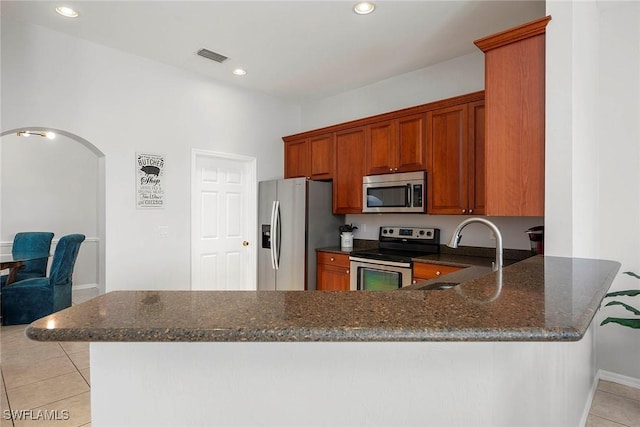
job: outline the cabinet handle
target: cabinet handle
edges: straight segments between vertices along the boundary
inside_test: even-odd
[[[350,274],[350,270],[348,269],[346,269],[346,274]]]
[[[440,276],[441,274],[441,272],[440,271],[436,271],[436,276]]]
[[[394,171],[398,171],[398,170],[397,166],[395,169],[394,167]]]
[[[417,282],[417,280],[412,280],[412,284],[416,284]]]
[[[473,213],[473,209],[469,209],[469,213]]]
[[[466,209],[462,209],[462,213],[466,213]]]
[[[392,172],[393,172],[393,168],[390,168],[389,171]]]
[[[330,259],[331,262],[335,261],[335,259],[336,258],[332,257]]]

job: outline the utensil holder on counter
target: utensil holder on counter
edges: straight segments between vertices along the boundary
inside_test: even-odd
[[[342,232],[340,236],[341,238],[341,249],[344,250],[351,250],[353,247],[353,232]]]

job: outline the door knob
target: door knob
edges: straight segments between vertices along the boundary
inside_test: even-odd
[[[245,240],[245,241],[242,242],[242,245],[246,247],[247,246],[249,246],[249,242]]]

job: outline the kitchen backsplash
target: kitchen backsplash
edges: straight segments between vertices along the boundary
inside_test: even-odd
[[[446,243],[459,223],[469,216],[445,215],[398,214],[354,214],[346,216],[345,223],[352,223],[358,227],[354,234],[354,239],[369,240],[378,240],[379,226],[414,226],[439,228],[441,232],[441,244]],[[503,248],[530,250],[530,242],[528,236],[525,232],[529,228],[540,225],[544,225],[544,217],[486,217],[499,228],[503,237]],[[466,246],[495,248],[495,241],[489,229],[481,224],[471,224],[463,230],[460,248]]]

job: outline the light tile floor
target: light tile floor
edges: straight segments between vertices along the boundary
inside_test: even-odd
[[[25,324],[16,326],[3,326],[0,331],[1,379],[2,383],[0,427],[11,427],[36,426],[75,427],[91,425],[90,399],[89,348],[88,343],[51,343],[31,341],[24,336]],[[594,397],[586,427],[640,427],[640,389],[629,387],[601,379]],[[7,419],[7,409],[9,414],[22,410],[23,419]],[[44,421],[37,417],[52,416],[60,419],[54,421]]]
[[[51,426],[69,427],[90,426],[91,420],[90,397],[89,350],[88,343],[65,342],[65,343],[30,341],[24,334],[25,324],[14,326],[3,326],[0,331],[0,351],[1,363],[0,368],[2,385],[0,425],[4,427]]]
[[[600,380],[590,409],[590,414],[587,423],[587,427],[620,427],[624,426],[635,427],[640,427],[640,389],[626,386],[612,382]]]

